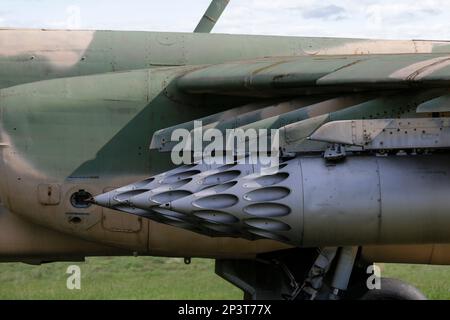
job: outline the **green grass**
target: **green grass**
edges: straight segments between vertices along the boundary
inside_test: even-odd
[[[428,266],[406,265],[385,265],[382,275],[383,277],[387,277],[399,279],[409,283],[420,289],[429,299],[436,300],[450,300],[450,267],[446,266]]]
[[[81,290],[70,291],[66,287],[67,274],[66,273],[67,267],[77,263],[58,263],[39,266],[31,266],[20,264],[0,264],[0,299],[159,299],[238,299],[243,298],[241,292],[214,274],[214,262],[209,260],[193,260],[191,265],[185,265],[183,259],[147,258],[90,258],[84,263],[79,264],[82,273]]]
[[[242,299],[242,292],[214,274],[214,262],[210,260],[194,259],[191,265],[185,265],[182,259],[148,258],[91,258],[85,263],[80,263],[82,274],[82,289],[71,291],[66,288],[67,267],[73,263],[58,263],[39,266],[30,266],[22,264],[0,264],[0,299],[189,299]],[[404,280],[418,287],[431,299],[450,299],[450,267],[417,266],[403,265],[385,265],[383,275]]]

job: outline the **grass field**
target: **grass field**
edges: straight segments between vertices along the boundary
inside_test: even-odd
[[[80,263],[82,275],[81,290],[70,291],[66,287],[67,276],[66,271],[70,263],[59,263],[40,266],[31,266],[20,264],[0,264],[0,299],[174,299],[242,299],[242,292],[214,274],[214,262],[210,260],[193,260],[191,265],[185,265],[182,259],[148,258],[91,258],[85,263]],[[392,277],[404,280],[418,287],[431,299],[450,299],[450,267],[419,266],[401,265],[384,265],[383,276]]]

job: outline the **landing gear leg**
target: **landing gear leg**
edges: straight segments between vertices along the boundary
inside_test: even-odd
[[[291,249],[272,254],[260,256],[257,260],[216,260],[216,274],[234,285],[244,291],[244,298],[247,300],[288,300],[298,295],[305,277],[314,261],[317,257],[317,249]]]
[[[340,300],[340,294],[348,289],[348,287],[358,252],[358,247],[343,247],[340,251],[339,257],[331,285],[332,291],[330,295],[330,300]]]
[[[228,260],[216,260],[216,274],[231,283],[235,286],[244,291],[244,300],[282,300],[285,293],[291,291],[291,284],[279,267],[273,263],[267,263],[262,261]]]
[[[216,273],[223,278],[244,291],[244,299],[249,300],[335,300],[339,299],[346,300],[425,300],[426,298],[419,290],[410,285],[398,280],[384,278],[380,278],[381,288],[373,290],[369,289],[367,283],[370,275],[366,273],[368,264],[364,263],[358,259],[358,247],[345,247],[341,248],[307,249],[293,249],[262,256],[258,259],[250,261],[244,260],[216,260]]]
[[[299,298],[302,300],[315,300],[320,291],[322,290],[325,276],[326,276],[337,253],[338,248],[326,248],[321,250],[318,256],[310,270],[302,286],[298,295],[294,295],[293,299],[294,298]]]

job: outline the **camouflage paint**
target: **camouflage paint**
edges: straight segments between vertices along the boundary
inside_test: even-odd
[[[35,223],[77,237],[145,254],[178,256],[233,257],[253,257],[256,253],[285,248],[281,244],[265,241],[256,242],[228,239],[211,239],[130,216],[125,217],[99,208],[75,209],[70,205],[70,195],[81,189],[97,194],[167,169],[171,166],[168,157],[148,150],[151,137],[155,131],[243,105],[253,100],[247,97],[231,97],[191,96],[179,91],[173,79],[205,65],[282,56],[289,60],[298,55],[323,62],[319,55],[358,55],[347,59],[359,60],[367,54],[395,54],[440,53],[424,65],[413,58],[401,68],[395,69],[388,75],[398,78],[425,66],[431,66],[432,71],[425,76],[437,76],[446,69],[446,53],[450,52],[450,43],[442,41],[394,41],[351,39],[311,38],[203,34],[97,31],[11,30],[0,30],[0,88],[11,88],[0,91],[0,104],[2,125],[0,146],[2,151],[1,173],[4,178],[0,183],[3,202],[7,208]],[[251,70],[255,65],[248,65],[243,61],[216,70]],[[264,69],[274,64],[258,61],[257,69]],[[74,223],[73,217],[81,218],[81,223]],[[32,256],[32,251],[25,252],[23,256]],[[435,69],[435,62],[444,63]],[[331,61],[331,65],[338,66],[337,61]],[[74,247],[84,248],[84,243]]]

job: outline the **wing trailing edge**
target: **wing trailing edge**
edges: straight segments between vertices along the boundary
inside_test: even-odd
[[[178,88],[188,93],[195,94],[214,94],[243,96],[266,97],[328,93],[339,93],[388,89],[402,89],[422,87],[443,87],[448,86],[450,79],[450,56],[446,54],[397,54],[393,55],[372,55],[326,56],[278,57],[247,61],[242,61],[208,66],[188,73],[181,77],[177,81]]]

